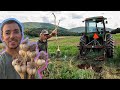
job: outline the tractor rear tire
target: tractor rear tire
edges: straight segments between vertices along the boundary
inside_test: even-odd
[[[85,56],[86,51],[84,47],[86,44],[86,38],[83,34],[83,36],[81,36],[80,41],[80,56]]]
[[[106,37],[106,55],[108,58],[112,58],[113,56],[113,51],[114,47],[113,38],[111,34],[107,34]]]

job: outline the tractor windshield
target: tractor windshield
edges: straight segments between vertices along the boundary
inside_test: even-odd
[[[86,28],[88,33],[91,32],[101,32],[102,31],[104,27],[102,22],[97,22],[91,21],[87,21],[86,24],[87,27]]]

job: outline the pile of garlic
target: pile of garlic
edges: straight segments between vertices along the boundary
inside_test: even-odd
[[[20,45],[19,56],[13,59],[13,60],[12,64],[19,75],[20,75],[21,79],[32,79],[36,76],[34,75],[37,74],[37,70],[40,69],[44,64],[45,66],[45,63],[47,59],[47,57],[45,53],[44,55],[44,51],[39,52],[41,53],[37,52],[36,47],[37,49],[37,45],[35,44],[30,43],[28,38],[26,38]],[[25,78],[25,75],[27,75],[27,78]]]

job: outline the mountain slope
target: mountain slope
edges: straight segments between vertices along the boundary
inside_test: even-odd
[[[24,33],[27,35],[34,36],[39,36],[40,32],[44,29],[47,29],[49,33],[53,32],[51,31],[55,29],[55,25],[49,23],[45,23],[31,22],[26,22],[24,23],[23,24],[25,29]],[[62,27],[58,27],[58,35],[61,36],[72,36],[79,35],[79,33],[73,32],[68,31],[68,29]]]
[[[38,28],[43,28],[50,29],[54,29],[55,27],[55,25],[49,23],[45,23],[33,22],[24,22],[23,24],[25,29]],[[62,29],[67,30],[67,29],[60,27],[58,28]]]
[[[85,31],[85,27],[75,27],[77,28],[72,28],[67,31],[73,32],[76,32],[81,33]],[[106,30],[111,32],[113,29],[110,28],[106,28]]]

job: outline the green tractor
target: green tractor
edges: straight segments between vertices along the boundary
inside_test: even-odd
[[[86,32],[82,33],[81,39],[80,37],[80,42],[78,48],[79,46],[79,56],[83,56],[83,57],[87,55],[88,53],[90,54],[91,49],[94,53],[94,51],[98,51],[98,52],[102,50],[103,50],[103,55],[106,59],[106,57],[108,58],[112,58],[113,56],[113,51],[114,45],[112,36],[110,32],[108,31],[106,31],[105,23],[106,25],[107,23],[107,18],[106,18],[102,16],[98,16],[94,17],[87,18],[82,22],[85,22],[85,31]]]

